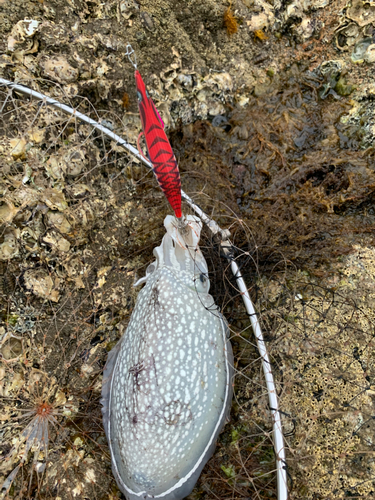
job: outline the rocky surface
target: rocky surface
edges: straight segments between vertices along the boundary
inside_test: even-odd
[[[132,66],[125,55],[128,42],[136,51],[139,68],[161,114],[180,163],[183,188],[232,233],[240,261],[261,315],[277,378],[285,425],[291,498],[332,499],[373,495],[374,422],[373,273],[374,174],[373,163],[373,82],[375,7],[372,1],[299,0],[290,2],[255,0],[232,1],[119,0],[106,2],[78,0],[0,0],[0,76],[53,96],[102,121],[134,144],[140,130]],[[109,351],[125,331],[137,292],[131,285],[144,271],[163,232],[162,223],[168,207],[151,175],[116,144],[70,116],[0,88],[0,219],[1,223],[0,392],[2,398],[0,437],[0,483],[5,482],[4,498],[120,498],[111,473],[99,405],[102,369]],[[267,396],[247,319],[227,268],[207,234],[203,247],[213,274],[213,292],[231,325],[237,373],[231,422],[220,437],[216,454],[205,469],[190,499],[235,498],[276,498]],[[23,433],[38,408],[45,404],[58,423],[49,425],[48,450]]]

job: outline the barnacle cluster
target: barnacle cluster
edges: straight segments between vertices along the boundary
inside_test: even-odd
[[[285,432],[289,433],[289,461],[296,486],[295,497],[314,498],[318,495],[323,498],[330,492],[334,492],[337,499],[352,495],[372,496],[373,490],[372,478],[374,474],[373,461],[365,458],[373,453],[374,353],[372,331],[375,318],[373,311],[374,294],[373,287],[375,254],[371,247],[357,245],[352,255],[339,264],[330,279],[319,283],[301,275],[295,280],[293,292],[280,308],[285,320],[279,323],[278,338],[278,353],[286,382],[283,389],[282,408],[285,412]],[[278,301],[285,295],[285,287],[280,282]],[[366,463],[366,468],[361,466],[362,461]]]
[[[349,130],[352,136],[355,136],[361,147],[368,147],[372,145],[374,140],[374,131],[373,108],[372,97],[375,90],[368,66],[375,62],[375,46],[372,36],[375,24],[375,8],[373,2],[369,1],[355,0],[347,3],[346,8],[338,26],[335,31],[335,45],[351,66],[359,66],[358,71],[361,75],[361,84],[357,89],[352,102],[352,109],[344,116],[341,119],[342,124]]]

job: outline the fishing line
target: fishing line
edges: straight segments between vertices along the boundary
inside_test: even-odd
[[[199,207],[182,189],[181,196],[207,226],[215,240],[215,237],[220,245],[221,251],[230,264],[231,269],[236,281],[252,326],[261,360],[268,393],[270,410],[272,415],[274,448],[276,457],[278,500],[286,500],[288,496],[287,483],[287,472],[284,465],[286,458],[281,417],[275,384],[271,368],[271,364],[259,321],[244,280],[233,254],[234,247],[231,242],[229,230],[224,230]],[[41,93],[22,85],[0,78],[0,85],[16,91],[20,92],[71,115],[101,132],[121,146],[134,156],[148,168],[153,169],[153,165],[145,158],[134,147],[111,130],[77,110]],[[130,53],[127,48],[127,54],[131,63],[136,69],[136,56],[130,45]]]

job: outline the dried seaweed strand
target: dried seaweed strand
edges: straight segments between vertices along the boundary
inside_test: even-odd
[[[238,31],[238,23],[232,11],[232,3],[230,0],[229,5],[224,14],[223,18],[225,27],[226,27],[227,31],[227,35],[230,36],[234,34]]]

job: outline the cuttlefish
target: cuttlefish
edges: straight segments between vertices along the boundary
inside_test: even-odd
[[[191,492],[204,466],[213,453],[217,438],[228,417],[232,396],[233,356],[226,322],[209,292],[210,285],[207,265],[198,245],[202,224],[196,216],[186,216],[184,228],[175,216],[167,216],[164,222],[167,231],[160,245],[154,249],[155,261],[147,268],[145,277],[141,278],[135,285],[145,284],[139,294],[126,331],[116,346],[110,351],[104,373],[102,395],[104,425],[110,449],[113,473],[119,487],[128,500],[147,499],[179,500]]]

